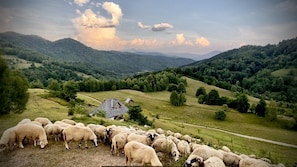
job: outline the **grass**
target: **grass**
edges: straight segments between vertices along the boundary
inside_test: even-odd
[[[272,72],[271,75],[277,77],[282,77],[287,75],[291,72],[293,72],[294,79],[297,80],[297,68],[295,67],[289,67],[291,68],[287,68],[278,70]]]
[[[189,134],[197,138],[201,138],[204,142],[210,145],[219,147],[225,145],[234,151],[239,153],[254,154],[260,157],[266,157],[271,159],[274,163],[281,162],[290,167],[297,162],[296,155],[297,150],[295,149],[242,138],[228,134],[207,129],[199,128],[194,125],[200,125],[218,128],[247,135],[293,144],[297,145],[297,132],[281,129],[277,122],[271,122],[251,114],[243,114],[231,109],[226,113],[227,117],[225,121],[218,121],[214,119],[214,113],[223,107],[219,106],[210,106],[197,103],[197,99],[195,96],[196,89],[203,84],[207,91],[216,88],[221,95],[230,97],[234,97],[233,93],[225,90],[219,89],[187,78],[188,84],[186,97],[187,99],[186,105],[181,107],[174,107],[169,102],[170,93],[165,91],[163,92],[145,93],[132,90],[124,90],[89,93],[82,92],[78,93],[78,97],[86,102],[90,107],[89,111],[102,103],[105,98],[116,98],[123,102],[129,97],[135,101],[135,105],[140,105],[143,110],[143,114],[153,121],[155,128],[161,127],[165,130],[170,130],[175,132],[179,132],[183,134]],[[76,115],[73,117],[67,116],[68,109],[63,102],[56,99],[46,98],[46,91],[42,89],[29,89],[30,97],[27,107],[27,110],[20,114],[10,114],[0,117],[0,133],[12,126],[24,118],[28,118],[33,119],[37,117],[47,117],[51,120],[60,120],[64,118],[72,118],[77,121],[85,123],[95,123],[107,125],[115,124],[118,125],[132,125],[137,126],[132,123],[120,122],[98,117],[87,117],[84,115]],[[62,156],[63,152],[57,151],[57,154]]]

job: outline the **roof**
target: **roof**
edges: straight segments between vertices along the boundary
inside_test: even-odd
[[[107,118],[112,118],[119,115],[122,115],[128,111],[129,109],[123,104],[118,100],[115,98],[111,98],[113,99],[105,99],[101,106],[100,106],[93,111],[91,115],[96,115],[98,111],[104,111]]]

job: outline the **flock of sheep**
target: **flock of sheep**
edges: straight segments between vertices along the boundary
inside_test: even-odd
[[[68,143],[71,141],[80,141],[79,146],[81,147],[82,142],[85,141],[85,147],[88,147],[87,142],[92,141],[95,147],[98,147],[98,141],[110,146],[112,155],[119,155],[123,153],[125,154],[126,166],[130,166],[136,163],[141,165],[162,166],[162,163],[159,158],[163,156],[168,156],[174,161],[178,161],[182,157],[187,157],[186,161],[182,164],[187,167],[192,166],[217,167],[233,166],[236,167],[284,167],[283,163],[277,164],[272,164],[270,160],[265,158],[259,159],[255,157],[242,154],[234,154],[228,147],[224,146],[220,149],[216,149],[206,145],[200,144],[196,144],[198,140],[188,135],[183,135],[179,133],[174,133],[169,130],[165,132],[162,128],[152,129],[145,131],[131,127],[110,125],[106,127],[102,125],[90,124],[86,126],[82,123],[78,123],[72,120],[66,119],[52,123],[48,118],[39,117],[32,121],[29,119],[24,119],[15,126],[4,131],[0,140],[0,145],[5,145],[7,149],[11,150],[16,146],[24,149],[23,142],[32,140],[35,146],[39,145],[42,149],[48,144],[48,140],[52,139],[56,141],[63,140],[66,149],[70,149]]]

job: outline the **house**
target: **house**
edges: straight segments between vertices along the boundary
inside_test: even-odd
[[[104,112],[106,118],[112,118],[116,117],[121,116],[126,113],[129,109],[123,104],[118,100],[115,98],[111,98],[113,99],[105,99],[101,106],[100,106],[93,111],[90,115],[93,116],[97,115],[99,111],[100,112]]]

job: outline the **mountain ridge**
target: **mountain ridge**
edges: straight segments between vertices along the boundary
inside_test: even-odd
[[[78,41],[71,38],[66,38],[57,40],[52,42],[41,37],[34,35],[25,35],[14,32],[7,32],[3,33],[0,33],[0,42],[27,49],[40,53],[47,56],[52,59],[58,61],[77,62],[86,63],[95,66],[96,70],[108,71],[112,71],[119,74],[124,75],[149,71],[154,71],[161,70],[166,68],[177,67],[194,62],[194,60],[186,58],[179,57],[175,57],[159,56],[158,57],[125,52],[115,51],[107,51],[97,50],[87,46]]]

